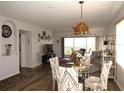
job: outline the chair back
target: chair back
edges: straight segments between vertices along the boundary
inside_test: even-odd
[[[106,91],[107,87],[108,77],[110,69],[112,65],[112,61],[108,61],[110,62],[104,62],[102,67],[101,72],[100,78],[101,80],[101,84],[104,90],[105,89]]]
[[[86,56],[85,55],[86,59],[83,63],[86,65],[90,65],[90,59],[91,61],[90,56]]]
[[[68,67],[59,67],[59,76],[57,80],[58,90],[61,91],[79,91],[80,89],[80,87],[78,81],[78,69],[72,67],[66,68]]]
[[[52,71],[52,76],[55,80],[57,76],[56,75],[56,70],[57,72],[56,68],[57,70],[57,66],[59,66],[59,62],[58,57],[52,57],[54,58],[50,58],[50,64]]]

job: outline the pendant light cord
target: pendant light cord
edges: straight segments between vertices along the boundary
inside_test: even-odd
[[[86,57],[87,55],[87,34],[86,36]]]
[[[81,21],[82,19],[82,11],[83,13],[82,9],[83,11],[82,6],[82,2],[81,5]]]
[[[81,19],[82,21],[83,13],[83,6],[82,3],[83,5],[84,1],[79,1],[80,5],[81,3]]]

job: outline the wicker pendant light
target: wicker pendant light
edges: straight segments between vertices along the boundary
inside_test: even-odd
[[[79,1],[79,4],[81,4],[81,19],[79,23],[74,27],[73,26],[74,32],[75,35],[88,34],[89,32],[89,27],[83,22],[82,15],[82,4],[85,2],[83,1]]]

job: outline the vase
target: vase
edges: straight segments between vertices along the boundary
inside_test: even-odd
[[[81,63],[80,62],[80,58],[77,58],[75,64],[74,62],[74,66],[79,67]]]

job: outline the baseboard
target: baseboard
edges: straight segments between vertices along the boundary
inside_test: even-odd
[[[117,84],[121,91],[124,91],[124,88],[119,84],[117,80],[115,80],[116,84]]]
[[[0,80],[1,81],[5,80],[11,77],[18,75],[20,72],[19,70],[18,72],[16,72],[3,78],[1,79]]]

